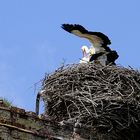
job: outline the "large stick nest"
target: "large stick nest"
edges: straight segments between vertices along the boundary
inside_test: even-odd
[[[140,132],[140,73],[132,68],[126,68],[118,66],[105,66],[95,65],[92,63],[87,64],[77,64],[65,66],[60,68],[53,73],[46,76],[43,82],[43,90],[46,90],[43,94],[43,99],[45,103],[46,109],[46,114],[51,117],[57,121],[61,121],[65,120],[76,119],[80,120],[80,123],[84,124],[85,126],[89,126],[101,132],[107,133],[111,132],[115,135],[121,131],[125,134],[126,131],[131,133]]]

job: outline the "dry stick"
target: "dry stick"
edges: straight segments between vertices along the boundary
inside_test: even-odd
[[[129,98],[132,94],[133,96],[134,90],[134,89],[130,84],[130,86],[132,90],[132,91],[128,96]]]
[[[85,109],[88,113],[88,114],[92,116],[91,114],[84,104],[79,97],[79,100]]]
[[[91,111],[97,111],[99,116],[101,116],[101,120],[98,120],[100,126],[107,126],[113,122],[110,121],[115,120],[119,124],[119,128],[117,125],[116,131],[124,127],[122,125],[127,126],[129,122],[136,123],[135,119],[136,111],[133,116],[133,112],[129,117],[130,121],[128,122],[124,121],[127,114],[125,114],[129,112],[123,107],[128,103],[133,100],[135,102],[131,102],[131,107],[133,108],[137,107],[140,102],[136,103],[135,96],[131,96],[138,93],[140,89],[140,83],[138,80],[140,75],[138,72],[132,71],[122,67],[111,66],[101,67],[89,64],[82,65],[70,65],[58,71],[53,74],[46,80],[44,86],[45,90],[51,92],[48,96],[52,98],[54,103],[50,104],[53,106],[58,100],[57,96],[61,96],[68,101],[72,102],[72,104],[66,107],[71,117],[74,117],[73,114],[77,116],[79,114],[80,118],[88,118],[88,120],[82,120],[88,122],[92,125],[96,125],[90,122],[93,118]],[[61,103],[53,108],[56,108],[52,114],[57,116],[56,111]],[[120,117],[116,117],[119,115],[116,113],[122,111],[120,110],[124,111],[124,116],[120,113]],[[118,97],[123,97],[119,103]],[[99,103],[94,109],[95,103]],[[88,107],[86,105],[88,101]],[[133,78],[137,76],[138,78]],[[47,96],[45,98],[47,101]],[[108,122],[107,124],[104,122]]]
[[[67,111],[68,115],[69,115],[69,119],[71,119],[71,116],[67,106],[66,102],[64,101]]]
[[[73,101],[71,99],[71,102],[75,105],[78,110],[78,111],[81,116],[80,109],[77,104]],[[68,106],[68,108],[69,108],[69,107]]]
[[[134,79],[133,77],[133,81],[139,90],[140,90],[140,85],[139,87],[137,83]]]

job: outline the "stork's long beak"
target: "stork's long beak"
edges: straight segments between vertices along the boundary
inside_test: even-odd
[[[86,52],[84,48],[82,48],[82,57],[85,57],[86,56]]]

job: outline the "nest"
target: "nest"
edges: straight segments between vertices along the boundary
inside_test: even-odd
[[[60,122],[61,121],[75,120],[78,119],[80,123],[83,127],[88,128],[89,127],[92,132],[96,136],[106,136],[110,135],[106,139],[117,139],[137,139],[140,132],[140,73],[132,68],[126,68],[119,66],[103,66],[91,63],[88,64],[78,64],[68,65],[60,68],[53,73],[46,76],[43,82],[42,89],[45,91],[42,96],[45,103],[46,111],[45,113],[56,121]]]

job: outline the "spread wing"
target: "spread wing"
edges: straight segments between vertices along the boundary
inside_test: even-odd
[[[110,51],[110,48],[106,46],[112,43],[111,42],[107,36],[100,32],[92,32],[87,30],[82,26],[78,24],[62,24],[62,28],[66,31],[82,38],[86,38],[87,39],[92,43],[94,47],[101,47],[105,48],[106,51]]]

